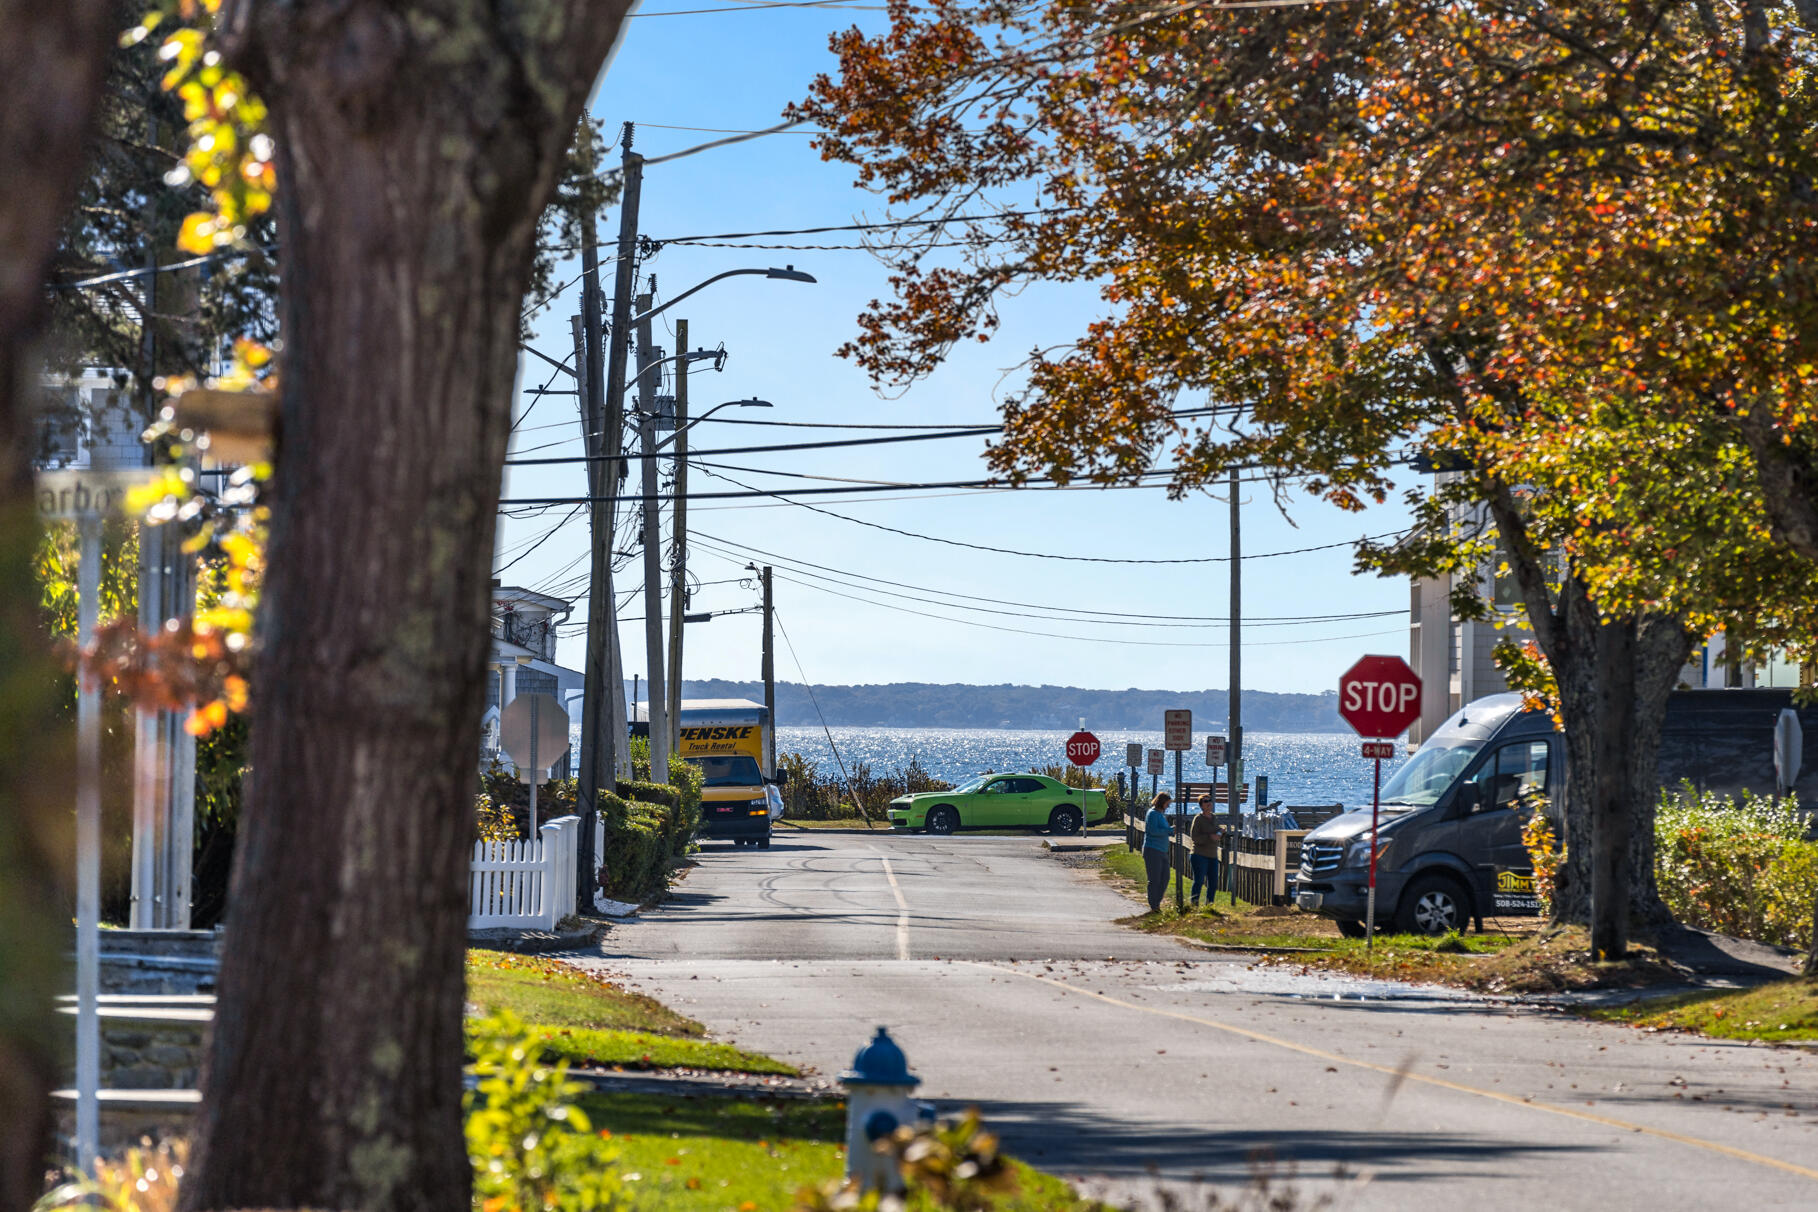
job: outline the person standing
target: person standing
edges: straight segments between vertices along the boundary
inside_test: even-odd
[[[1172,797],[1165,791],[1155,796],[1145,818],[1143,855],[1147,884],[1146,891],[1151,913],[1159,912],[1165,895],[1170,866],[1169,851],[1172,838],[1172,828],[1166,812]]]
[[[1206,902],[1209,906],[1216,901],[1220,832],[1214,813],[1214,801],[1210,795],[1201,795],[1197,801],[1199,812],[1192,820],[1189,830],[1189,836],[1192,844],[1191,865],[1193,880],[1190,898],[1193,904],[1199,904],[1202,886],[1206,891]]]

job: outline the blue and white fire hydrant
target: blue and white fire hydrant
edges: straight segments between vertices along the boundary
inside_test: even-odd
[[[847,1179],[856,1179],[861,1189],[893,1193],[902,1191],[903,1185],[892,1157],[876,1152],[875,1144],[903,1126],[933,1120],[933,1106],[911,1099],[910,1094],[921,1081],[909,1071],[905,1055],[881,1025],[872,1039],[856,1053],[851,1069],[839,1075],[848,1095],[848,1119],[846,1139]]]

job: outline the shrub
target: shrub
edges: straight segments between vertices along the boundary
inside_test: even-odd
[[[1699,793],[1688,784],[1664,795],[1656,820],[1657,877],[1662,897],[1678,919],[1692,926],[1805,951],[1811,947],[1813,903],[1818,894],[1818,842],[1804,841],[1802,821],[1786,802],[1747,793],[1735,799],[1716,793]]]
[[[849,780],[838,771],[824,772],[800,753],[785,753],[777,756],[778,771],[788,775],[783,791],[786,818],[805,820],[857,819],[862,815],[859,804],[875,819],[882,816],[891,800],[903,794],[950,789],[952,785],[933,777],[915,756],[905,766],[884,774],[876,775],[868,764],[860,762],[849,768]]]
[[[602,1156],[589,1139],[590,1124],[575,1100],[586,1088],[568,1080],[566,1062],[542,1064],[540,1035],[507,1011],[476,1021],[470,1034],[474,1085],[464,1097],[467,1149],[474,1173],[473,1208],[485,1210],[607,1212],[629,1206],[612,1156]]]

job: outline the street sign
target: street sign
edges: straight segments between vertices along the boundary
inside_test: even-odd
[[[1192,712],[1187,709],[1171,709],[1164,712],[1164,749],[1168,751],[1182,751],[1192,748]]]
[[[506,705],[500,715],[500,743],[527,782],[540,783],[546,780],[549,767],[562,756],[569,746],[570,717],[553,696],[539,693],[519,694]]]
[[[1362,756],[1367,759],[1378,759],[1385,760],[1392,759],[1395,755],[1393,742],[1381,741],[1364,741],[1362,745]]]
[[[163,476],[162,468],[126,468],[107,471],[72,469],[36,472],[34,479],[35,498],[40,518],[46,521],[103,516],[123,512],[128,492]]]
[[[1226,756],[1227,742],[1225,736],[1208,736],[1206,742],[1206,750],[1205,763],[1211,767],[1218,767],[1226,764]]]
[[[1139,743],[1127,743],[1126,750],[1126,766],[1133,768],[1142,766],[1144,762],[1144,746]]]
[[[1163,773],[1165,754],[1165,750],[1149,749],[1147,753],[1146,773],[1158,776]]]
[[[1081,730],[1069,737],[1066,747],[1067,759],[1076,766],[1087,766],[1096,762],[1100,755],[1100,742],[1094,734]]]
[[[1338,713],[1361,736],[1374,738],[1393,738],[1405,731],[1421,714],[1421,680],[1403,659],[1392,656],[1373,655],[1363,657],[1342,676],[1339,683]]]

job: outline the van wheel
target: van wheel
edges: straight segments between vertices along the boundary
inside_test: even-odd
[[[1049,820],[1049,830],[1056,835],[1066,835],[1078,832],[1080,827],[1080,811],[1069,806],[1059,806],[1052,811]]]
[[[1398,931],[1435,936],[1465,929],[1470,917],[1468,898],[1457,881],[1447,875],[1429,874],[1415,878],[1403,892],[1395,919]]]
[[[951,807],[943,805],[932,809],[927,816],[927,830],[930,834],[947,835],[956,831],[960,823],[957,811]]]
[[[1346,938],[1357,939],[1366,937],[1367,932],[1366,925],[1363,921],[1339,920],[1335,924],[1341,935]]]

